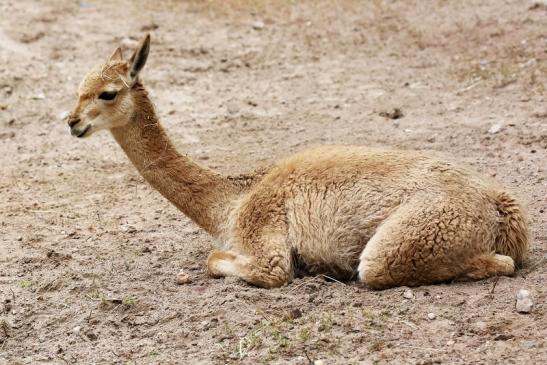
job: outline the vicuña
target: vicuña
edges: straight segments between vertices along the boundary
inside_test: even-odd
[[[207,258],[208,271],[213,277],[235,276],[255,285],[270,288],[285,285],[298,273],[321,274],[347,280],[355,278],[375,289],[404,285],[413,286],[459,279],[482,279],[497,275],[512,275],[525,258],[528,250],[528,230],[523,208],[506,190],[469,169],[417,152],[350,146],[326,146],[304,151],[278,161],[267,169],[241,178],[226,177],[202,166],[176,150],[160,124],[152,102],[139,77],[149,54],[151,37],[147,35],[127,62],[118,47],[106,63],[96,66],[85,77],[79,88],[79,100],[67,119],[73,136],[82,138],[107,128],[147,182],[214,238],[218,245]]]

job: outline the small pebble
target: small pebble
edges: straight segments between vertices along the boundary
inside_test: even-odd
[[[414,298],[414,294],[412,290],[410,289],[408,289],[404,291],[403,296],[405,299],[409,299],[410,300]]]
[[[226,276],[224,279],[224,283],[227,284],[235,284],[239,282],[239,278],[235,276]]]
[[[489,128],[488,133],[491,134],[496,134],[500,132],[503,128],[503,124],[501,123],[496,123]]]
[[[522,313],[529,313],[532,311],[533,307],[533,302],[531,298],[530,297],[530,293],[528,290],[524,289],[520,289],[516,297],[516,308],[517,312]]]
[[[61,120],[65,120],[65,118],[67,118],[69,114],[69,111],[64,110],[66,111],[62,111],[58,114],[58,118]]]
[[[75,326],[72,330],[73,333],[77,335],[78,334],[80,333],[81,329],[81,327],[79,326]]]
[[[486,322],[482,321],[476,321],[472,326],[474,332],[479,334],[483,334],[487,332],[488,328],[488,324]]]
[[[144,32],[149,31],[155,30],[159,28],[159,25],[155,23],[152,22],[152,23],[144,25],[139,29]]]
[[[381,116],[385,118],[391,119],[396,120],[394,119],[399,119],[404,117],[404,115],[401,109],[399,108],[395,108],[390,111],[382,111],[378,114]]]
[[[121,41],[121,45],[127,48],[134,48],[138,45],[138,41],[130,38],[128,37],[124,37]]]
[[[289,314],[290,319],[297,319],[302,317],[302,311],[298,308],[291,310]]]
[[[427,316],[428,319],[431,320],[437,319],[436,318],[436,314],[434,313],[428,313]]]
[[[237,103],[235,102],[230,102],[228,103],[227,104],[227,111],[231,114],[235,114],[239,112],[239,107]]]
[[[39,93],[33,96],[32,99],[37,100],[41,100],[45,99],[45,94],[43,92],[39,92]]]
[[[312,363],[315,365],[324,365],[327,363],[323,360],[316,360]]]
[[[447,346],[451,346],[455,344],[455,341],[451,340],[450,340],[446,342]]]
[[[533,10],[542,9],[542,8],[547,9],[547,0],[534,0],[536,1],[532,1],[532,5],[529,8],[529,10]]]
[[[252,28],[256,30],[262,30],[264,27],[264,22],[263,22],[259,20],[252,23]]]
[[[90,340],[93,341],[97,340],[97,338],[98,338],[96,334],[90,330],[89,330],[85,332],[86,337]]]
[[[192,280],[188,274],[186,274],[182,269],[177,275],[176,279],[176,283],[179,285],[184,285],[188,284],[192,282]]]
[[[134,226],[128,225],[126,226],[122,226],[121,229],[123,232],[131,233],[133,233],[137,232],[136,228]]]
[[[5,313],[9,313],[12,309],[12,306],[11,301],[7,300],[6,300],[4,304],[4,311]]]

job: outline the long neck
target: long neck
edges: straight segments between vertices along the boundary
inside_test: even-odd
[[[135,166],[148,183],[157,190],[180,210],[210,234],[216,236],[220,233],[221,227],[226,218],[230,202],[237,196],[238,189],[229,179],[199,165],[186,156],[180,154],[172,144],[158,120],[152,104],[143,88],[137,85],[137,90],[133,90],[133,96],[135,112],[127,126],[111,129],[112,134]]]

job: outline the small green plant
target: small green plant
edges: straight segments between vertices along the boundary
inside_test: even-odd
[[[30,288],[32,286],[32,282],[29,280],[23,279],[25,280],[20,280],[17,284],[17,286],[24,289],[26,288]]]
[[[254,331],[244,336],[246,337],[241,338],[238,344],[238,352],[240,360],[244,358],[251,350],[258,348],[262,345],[262,340],[260,331]]]
[[[97,290],[95,291],[94,291],[92,295],[88,296],[91,298],[95,300],[97,300],[101,302],[101,305],[105,305],[108,304],[108,300],[107,296],[103,293]]]
[[[271,334],[273,339],[275,342],[277,346],[276,350],[280,350],[285,351],[289,349],[290,349],[291,345],[290,339],[285,335],[280,332],[276,329],[274,329]]]
[[[385,309],[380,312],[379,317],[382,320],[386,320],[392,316],[391,312],[388,310]]]
[[[375,312],[368,309],[364,309],[363,312],[363,317],[366,319],[370,320],[374,320],[377,316]]]
[[[298,340],[302,343],[304,343],[310,338],[311,332],[310,328],[306,327],[302,327],[304,328],[301,328],[298,334]]]
[[[321,331],[330,331],[333,325],[333,319],[331,313],[326,313],[319,318],[319,323],[318,330]]]
[[[136,304],[137,300],[137,299],[131,296],[125,296],[122,300],[122,304],[126,305],[127,306],[132,306]]]

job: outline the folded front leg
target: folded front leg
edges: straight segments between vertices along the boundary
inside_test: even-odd
[[[266,288],[280,287],[291,280],[293,270],[290,250],[283,240],[272,241],[270,236],[270,240],[255,243],[248,248],[246,253],[240,253],[234,249],[227,251],[216,250],[212,251],[208,258],[207,263],[209,273],[214,277],[229,276],[236,276],[254,285]]]

